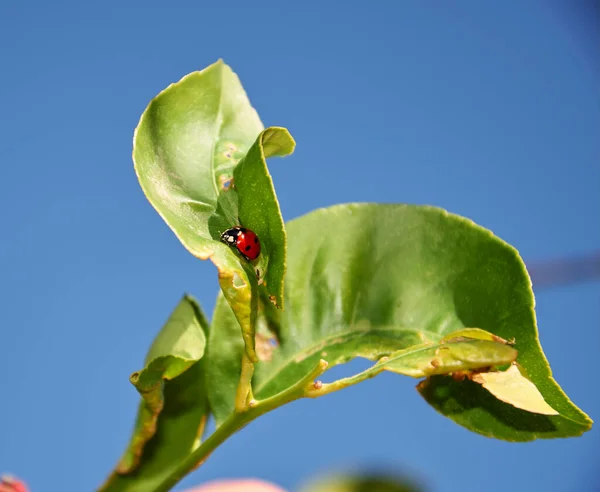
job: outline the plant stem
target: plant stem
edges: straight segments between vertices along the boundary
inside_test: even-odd
[[[202,444],[183,460],[169,476],[156,488],[153,492],[166,492],[170,490],[189,473],[204,463],[211,453],[230,436],[258,417],[278,407],[307,395],[307,390],[314,385],[314,379],[320,375],[326,370],[328,363],[321,359],[313,370],[292,386],[273,396],[260,401],[256,401],[246,407],[245,411],[232,413],[227,420],[216,429]]]
[[[353,376],[341,379],[334,382],[308,387],[305,392],[305,397],[314,398],[322,396],[345,388],[374,377],[383,371],[384,367],[373,366]]]
[[[239,430],[251,420],[256,417],[251,417],[249,413],[243,414],[234,413],[220,426],[195,450],[182,461],[177,467],[155,490],[155,492],[166,492],[170,490],[182,479],[189,473],[201,465],[217,447],[225,441],[229,437]]]
[[[253,399],[251,382],[254,371],[254,363],[250,360],[245,351],[244,351],[241,364],[241,373],[236,394],[234,407],[237,413],[242,413],[247,409],[249,401]]]

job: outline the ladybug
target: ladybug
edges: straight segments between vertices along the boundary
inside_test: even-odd
[[[259,256],[261,249],[260,242],[257,235],[249,229],[238,226],[236,226],[224,231],[221,235],[221,241],[230,246],[235,246],[242,256],[249,261],[255,260]]]

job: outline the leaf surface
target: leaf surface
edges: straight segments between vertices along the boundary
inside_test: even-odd
[[[517,358],[517,351],[508,345],[493,341],[473,339],[460,339],[453,341],[431,344],[418,345],[392,353],[387,357],[382,358],[373,368],[386,370],[416,378],[478,370],[512,363]]]
[[[254,394],[259,400],[272,396],[296,383],[313,368],[319,359],[325,359],[331,367],[357,357],[378,361],[402,350],[416,354],[417,350],[434,351],[416,356],[418,375],[436,374],[423,371],[423,360],[430,361],[439,347],[461,337],[476,338],[475,349],[465,368],[474,369],[472,355],[485,365],[499,357],[497,363],[510,363],[515,356],[547,403],[560,413],[555,416],[535,415],[498,400],[479,385],[469,380],[455,381],[447,376],[432,376],[422,395],[445,415],[474,431],[509,440],[530,440],[539,437],[577,436],[591,427],[591,420],[571,403],[554,380],[539,343],[530,281],[523,263],[515,249],[471,221],[433,207],[404,205],[348,204],[318,210],[287,224],[289,246],[284,311],[273,310],[264,302],[259,315],[257,342],[265,346],[253,380]],[[226,305],[218,301],[208,345],[208,358],[221,357],[217,376],[223,385],[219,394],[208,392],[219,423],[232,411],[233,393],[223,388],[234,387],[239,374],[239,349],[231,328],[232,316]],[[498,408],[510,415],[501,431],[496,428]],[[445,361],[444,374],[450,371],[452,358]],[[456,402],[460,395],[472,395],[465,401]],[[452,404],[444,405],[444,398],[452,399]]]
[[[249,358],[256,360],[253,344],[258,286],[257,271],[265,290],[281,305],[286,252],[285,231],[273,185],[264,159],[273,155],[286,155],[292,152],[295,144],[286,129],[271,128],[264,131],[257,114],[250,104],[238,78],[227,65],[220,61],[199,72],[194,72],[168,87],[152,100],[144,112],[135,131],[133,157],[136,174],[145,195],[187,250],[200,259],[210,259],[217,266],[221,288],[235,313],[245,337]],[[238,225],[251,229],[259,235],[264,250],[256,262],[248,262],[232,248],[222,243],[219,238],[225,230]]]
[[[131,375],[130,379],[142,397],[132,437],[126,450],[115,470],[100,490],[104,491],[141,491],[150,490],[161,482],[198,443],[208,416],[208,402],[206,394],[203,362],[208,324],[197,302],[191,296],[184,296],[152,344],[143,369]]]

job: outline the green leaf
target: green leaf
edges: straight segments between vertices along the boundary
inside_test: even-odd
[[[220,292],[217,299],[207,343],[206,360],[206,379],[212,382],[207,389],[211,412],[214,416],[218,428],[234,410],[234,404],[236,391],[241,372],[241,360],[244,349],[244,342],[240,334],[238,324],[230,306]]]
[[[293,151],[294,141],[284,128],[272,128],[265,131],[255,111],[251,106],[238,78],[227,65],[220,61],[202,71],[191,73],[156,96],[145,110],[135,131],[133,158],[138,179],[146,197],[186,248],[196,257],[211,260],[218,268],[220,285],[235,313],[244,334],[249,358],[256,361],[253,345],[257,290],[257,270],[270,296],[282,305],[283,276],[285,271],[285,234],[277,200],[265,161],[270,155],[286,155]],[[221,232],[237,224],[256,231],[263,246],[263,252],[256,262],[248,262],[235,251],[220,241]]]
[[[400,205],[349,204],[319,210],[287,224],[289,250],[284,312],[270,311],[266,304],[258,319],[265,331],[264,339],[278,341],[257,366],[253,383],[255,398],[262,399],[273,396],[298,381],[311,370],[320,359],[326,359],[330,368],[356,357],[377,361],[400,350],[415,350],[468,337],[499,344],[484,348],[480,343],[475,353],[485,364],[496,357],[496,347],[510,356],[502,360],[507,364],[515,353],[505,340],[514,341],[519,363],[527,372],[547,403],[561,413],[556,416],[543,416],[520,410],[495,398],[479,385],[468,380],[456,381],[447,376],[432,376],[429,389],[442,388],[441,392],[425,393],[428,400],[443,413],[471,430],[510,440],[529,440],[538,437],[577,436],[591,427],[590,419],[569,401],[552,377],[548,364],[539,345],[530,280],[518,252],[490,232],[463,218],[432,207]],[[220,352],[232,321],[231,311],[218,302],[208,343],[208,357]],[[220,385],[240,377],[235,354],[229,362],[221,360]],[[231,411],[233,394],[223,391],[218,397],[209,390],[210,403],[218,400],[221,420]],[[346,383],[357,382],[384,369],[377,365]],[[497,424],[499,409],[511,418],[502,419],[504,427],[500,429]],[[228,340],[229,349],[233,354],[235,342]],[[315,385],[314,397],[324,392]],[[435,354],[435,349],[418,363]],[[465,401],[460,395],[471,395]]]
[[[448,341],[453,339],[462,337],[481,340],[485,340],[499,342],[504,344],[508,344],[512,345],[513,343],[503,339],[493,334],[481,329],[477,328],[464,328],[452,333],[445,335],[442,339],[442,341]]]
[[[118,491],[149,490],[160,483],[199,442],[208,414],[208,404],[204,380],[203,356],[205,349],[208,324],[197,302],[190,296],[184,296],[155,339],[147,356],[144,369],[131,375],[130,379],[142,397],[132,437],[124,454],[113,473],[100,490],[106,491]]]
[[[373,368],[374,370],[381,369],[417,378],[483,369],[512,363],[517,358],[517,350],[505,344],[493,341],[473,339],[459,339],[455,341],[418,345],[392,353],[389,357],[382,358]]]
[[[262,250],[259,260],[260,272],[267,271],[261,278],[267,293],[276,304],[283,309],[283,284],[286,265],[286,245],[287,240],[283,220],[279,208],[272,180],[267,170],[265,158],[273,156],[283,156],[291,154],[295,147],[295,142],[287,130],[283,128],[273,127],[263,131],[246,156],[235,169],[234,173],[235,187],[239,196],[239,215],[241,222],[251,228],[261,240]]]

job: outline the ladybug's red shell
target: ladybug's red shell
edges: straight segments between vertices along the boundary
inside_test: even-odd
[[[236,247],[239,252],[249,261],[254,260],[260,255],[261,248],[259,238],[254,232],[249,229],[237,226],[224,231],[221,235],[221,240],[226,244]]]

